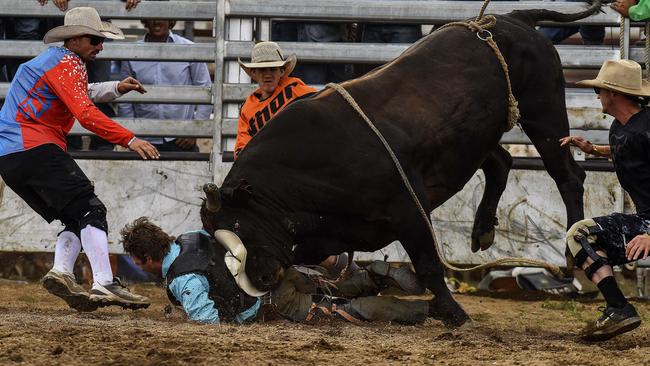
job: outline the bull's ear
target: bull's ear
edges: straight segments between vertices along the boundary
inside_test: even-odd
[[[232,192],[232,203],[237,206],[245,206],[253,195],[253,188],[246,180],[242,179]]]
[[[253,188],[246,180],[242,179],[235,188],[229,188],[225,187],[221,189],[221,196],[224,201],[226,201],[229,206],[236,207],[241,207],[246,206],[253,194]]]

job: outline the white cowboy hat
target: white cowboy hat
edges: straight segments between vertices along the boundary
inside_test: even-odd
[[[215,230],[214,237],[227,251],[224,259],[226,266],[234,277],[235,281],[240,288],[249,295],[255,297],[260,297],[267,293],[268,291],[263,292],[256,289],[251,282],[245,271],[247,251],[241,240],[236,234],[231,231],[225,230]]]
[[[87,35],[113,39],[124,39],[124,35],[120,29],[112,24],[107,22],[102,22],[96,10],[90,7],[77,7],[66,12],[64,19],[64,25],[56,27],[46,33],[43,40],[45,44],[61,41],[78,36]]]
[[[255,45],[252,51],[250,63],[243,63],[240,58],[238,61],[240,66],[252,79],[251,69],[260,68],[285,67],[285,71],[284,75],[287,76],[292,72],[296,65],[297,61],[297,57],[293,54],[285,58],[278,44],[274,42],[270,42],[260,42]]]
[[[641,67],[637,62],[629,60],[609,60],[604,63],[599,72],[596,79],[579,81],[577,85],[599,88],[634,96],[650,97],[650,83],[643,79]]]

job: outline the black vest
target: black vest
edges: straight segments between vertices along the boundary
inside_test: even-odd
[[[171,265],[166,276],[166,283],[170,284],[175,278],[185,274],[194,273],[204,275],[208,280],[210,287],[208,297],[213,301],[221,319],[232,322],[237,315],[256,304],[257,298],[248,295],[237,285],[232,275],[225,264],[224,258],[226,251],[224,247],[220,245],[210,236],[197,232],[191,232],[180,235],[175,241],[181,248],[181,252]],[[181,305],[171,292],[167,286],[167,294],[171,302],[176,305]]]

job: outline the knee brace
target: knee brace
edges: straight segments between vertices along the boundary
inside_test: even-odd
[[[95,227],[108,233],[108,227],[106,218],[107,210],[103,203],[96,197],[92,197],[88,202],[88,209],[86,213],[79,219],[79,226],[80,230],[84,228],[88,225]]]
[[[592,245],[589,239],[590,235],[592,238],[602,231],[602,227],[590,219],[588,220],[583,220],[573,225],[570,229],[567,236],[567,242],[568,248],[574,259],[577,267],[582,268],[588,257],[594,262],[584,269],[586,275],[591,280],[596,271],[604,265],[608,265],[608,259],[597,254]]]

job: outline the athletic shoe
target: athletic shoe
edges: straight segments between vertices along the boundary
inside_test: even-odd
[[[131,293],[125,285],[124,286],[119,278],[115,277],[112,283],[104,285],[94,282],[90,294],[90,301],[97,303],[100,306],[106,306],[115,305],[132,309],[146,308],[151,304],[148,298],[143,296]]]
[[[603,341],[614,337],[618,335],[632,330],[638,327],[641,323],[641,319],[633,306],[629,303],[622,308],[606,307],[600,307],[599,310],[603,312],[602,316],[598,319],[589,323],[580,333],[580,337],[587,341]]]
[[[89,294],[82,286],[77,283],[73,274],[71,273],[62,272],[52,269],[42,278],[41,283],[45,289],[52,294],[61,298],[72,308],[78,311],[93,311],[97,309],[97,305],[89,300]]]

